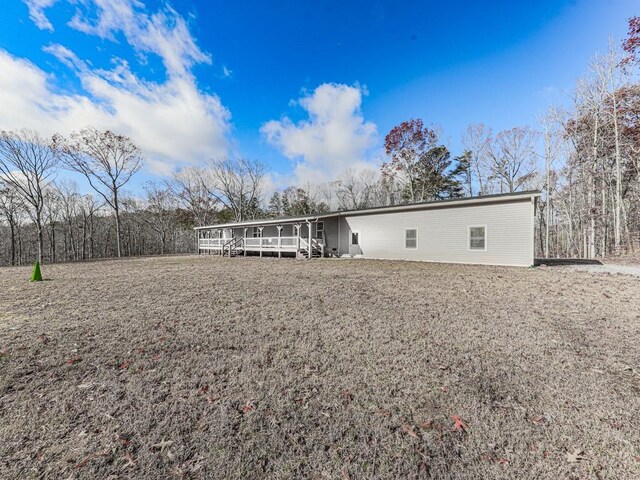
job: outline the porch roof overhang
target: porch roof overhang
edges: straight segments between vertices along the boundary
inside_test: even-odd
[[[310,216],[292,217],[269,219],[254,220],[242,222],[235,222],[198,227],[195,227],[195,230],[210,230],[215,229],[238,228],[258,226],[264,226],[285,225],[302,223],[313,222],[330,217],[337,217],[338,213],[333,213],[329,214],[321,214]]]
[[[328,218],[376,214],[401,212],[408,211],[481,205],[481,204],[502,203],[535,199],[541,196],[541,191],[536,190],[501,194],[496,194],[473,197],[449,199],[390,206],[378,207],[356,210],[346,210],[306,216],[255,220],[243,222],[235,222],[193,228],[197,230],[205,230],[259,226],[278,225],[314,222]]]

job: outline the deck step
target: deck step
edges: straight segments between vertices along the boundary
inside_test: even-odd
[[[321,258],[322,254],[321,250],[317,249],[313,249],[312,253],[311,258]],[[301,249],[299,252],[299,257],[304,258],[308,258],[308,250],[306,249]]]

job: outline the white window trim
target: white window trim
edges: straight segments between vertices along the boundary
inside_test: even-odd
[[[488,245],[488,229],[486,225],[469,225],[467,233],[467,250],[471,252],[486,252]],[[471,248],[471,228],[484,228],[484,249],[475,248]]]
[[[419,236],[417,227],[409,227],[404,229],[404,249],[407,250],[417,250],[418,248],[418,238]],[[415,230],[416,234],[416,235],[415,239],[416,245],[415,247],[407,247],[406,245],[407,235],[407,231],[409,231],[410,230]]]

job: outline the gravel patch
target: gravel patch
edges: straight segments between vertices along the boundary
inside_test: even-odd
[[[323,260],[311,261],[193,256],[44,266],[45,283],[28,284],[29,268],[0,269],[0,478],[63,478],[86,479],[129,478],[248,478],[631,479],[640,477],[640,284],[631,276],[594,275],[564,268],[510,268],[364,260]]]
[[[628,265],[606,264],[600,265],[575,265],[559,267],[552,267],[555,268],[562,268],[575,271],[582,271],[594,274],[614,274],[627,275],[636,277],[640,277],[640,265]]]

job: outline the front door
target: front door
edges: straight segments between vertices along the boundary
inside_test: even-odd
[[[349,253],[353,256],[362,254],[361,243],[361,232],[358,230],[350,230],[349,241]]]

